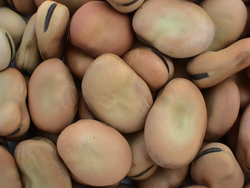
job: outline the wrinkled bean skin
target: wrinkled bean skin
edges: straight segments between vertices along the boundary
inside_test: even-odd
[[[140,7],[144,2],[144,0],[121,0],[123,1],[117,0],[107,0],[108,3],[115,9],[120,12],[125,13],[129,13],[134,11]]]
[[[188,173],[189,166],[187,166],[177,169],[171,169],[158,167],[155,173],[148,178],[144,180],[138,181],[138,188],[166,188],[179,187],[187,175]]]
[[[93,61],[85,73],[82,83],[82,94],[89,108],[99,120],[113,127],[123,133],[131,133],[143,129],[147,115],[153,103],[152,95],[147,85],[125,62],[119,57],[114,54],[107,53],[100,56]]]
[[[205,137],[204,139],[208,141],[215,141],[219,139],[227,133],[228,131],[233,125],[237,118],[239,112],[240,106],[240,95],[239,90],[235,82],[228,78],[220,83],[216,85],[205,90],[203,93],[207,108],[208,120]]]
[[[167,83],[157,97],[146,119],[144,131],[145,137],[145,145],[149,155],[155,163],[162,167],[174,169],[186,166],[194,159],[200,148],[204,138],[207,124],[207,114],[205,101],[198,87],[189,80],[182,78],[176,78]]]
[[[249,50],[250,42],[250,38],[246,38],[239,40],[232,44],[228,47],[218,51],[208,51],[201,54],[195,57],[189,61],[187,65],[187,69],[188,73],[192,75],[192,79],[195,84],[200,88],[206,88],[211,87],[217,84],[236,73],[244,69],[250,65],[250,61],[249,59],[250,55]]]
[[[72,123],[76,113],[77,109],[78,96],[76,87],[72,76],[67,66],[59,59],[55,58],[50,59],[42,62],[35,70],[31,76],[28,85],[29,88],[28,93],[28,105],[30,113],[31,118],[37,128],[41,129],[41,130],[53,133],[59,133],[67,126]]]
[[[13,7],[15,9],[21,14],[26,15],[34,14],[36,12],[37,8],[35,4],[34,0],[8,0],[9,5]]]
[[[152,92],[152,93],[156,92],[167,83],[168,80],[170,80],[174,72],[174,67],[171,59],[158,51],[151,48],[141,47],[143,48],[135,48],[127,52],[122,58],[147,84]]]
[[[59,154],[71,172],[73,179],[77,182],[85,185],[98,186],[108,186],[113,185],[122,180],[128,172],[132,163],[132,154],[128,143],[124,137],[116,130],[108,125],[96,120],[87,119],[83,120],[79,120],[65,128],[58,137],[57,146]],[[113,155],[118,153],[120,155]]]
[[[245,4],[240,0],[203,0],[199,5],[206,11],[213,21],[214,24],[216,29],[215,30],[215,35],[213,39],[213,41],[210,46],[207,50],[212,51],[217,51],[223,49],[228,46],[234,42],[239,38],[243,31],[245,27],[247,20],[247,10]],[[232,31],[230,32],[228,34],[228,31]]]
[[[204,9],[193,3],[188,1],[156,0],[145,1],[141,7],[141,8],[136,11],[133,17],[132,24],[135,32],[140,39],[146,43],[151,45],[157,49],[161,52],[171,57],[180,58],[186,58],[194,56],[199,54],[207,50],[211,43],[214,37],[215,29],[213,22],[209,16]]]
[[[8,7],[0,7],[0,17],[5,19],[0,19],[0,26],[5,28],[10,34],[14,41],[16,50],[18,48],[21,42],[24,31],[27,24],[26,20],[20,15]]]
[[[9,32],[2,27],[0,27],[0,39],[1,43],[0,50],[0,71],[6,69],[9,65],[13,59],[16,53],[16,50],[14,42],[12,37]]]
[[[131,24],[131,21],[128,15],[119,12],[115,10],[105,1],[90,1],[79,8],[76,12],[72,17],[70,24],[69,33],[69,39],[72,44],[95,57],[97,57],[105,53],[112,53],[121,56],[125,54],[129,49],[133,43],[134,35]]]
[[[24,139],[27,135],[30,125],[30,118],[26,103],[27,92],[27,88],[25,80],[22,74],[18,70],[14,68],[8,67],[8,68],[0,72],[0,135],[11,141],[19,141]]]
[[[65,61],[67,65],[71,71],[72,74],[80,80],[82,80],[83,77],[89,65],[93,62],[95,58],[89,54],[78,48],[74,46],[69,42],[67,43],[65,54]]]
[[[192,178],[197,184],[206,186],[210,188],[219,188],[223,187],[232,188],[242,188],[244,181],[244,175],[242,170],[240,166],[232,152],[226,145],[218,142],[204,143],[199,153],[191,165],[190,171]]]
[[[44,188],[71,188],[72,186],[71,180],[69,172],[67,168],[58,154],[56,147],[51,141],[45,138],[41,137],[33,137],[35,138],[25,140],[19,143],[16,147],[14,152],[14,156],[17,164],[20,170],[22,182],[25,188],[33,188],[37,187]]]
[[[0,163],[0,187],[3,188],[22,188],[22,185],[20,175],[15,160],[11,154],[10,154],[8,146],[7,148],[7,143],[4,138],[0,137],[0,154],[1,158]]]
[[[42,61],[37,42],[36,34],[35,30],[36,14],[35,12],[29,20],[24,32],[22,40],[20,45],[17,51],[15,59],[15,67],[23,73],[25,73],[29,75],[31,75],[35,69]]]
[[[244,111],[241,118],[239,128],[238,138],[237,143],[236,153],[236,157],[243,170],[248,173],[250,173],[250,160],[249,145],[250,141],[249,136],[250,138],[249,130],[249,126],[250,118],[249,120],[250,109],[250,105],[248,105]]]
[[[66,31],[69,23],[70,15],[68,8],[64,5],[63,5],[54,1],[46,1],[40,5],[37,11],[35,28],[37,39],[39,50],[43,60],[46,60],[50,58],[61,58],[63,53],[66,42]]]
[[[130,170],[127,175],[129,177],[132,179],[137,180],[142,180],[147,178],[151,176],[156,170],[158,166],[158,165],[155,164],[149,156],[146,150],[145,145],[144,136],[144,132],[143,130],[135,133],[125,135],[125,137],[129,144],[131,149],[132,155],[132,164]]]

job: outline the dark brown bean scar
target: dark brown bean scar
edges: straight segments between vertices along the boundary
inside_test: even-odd
[[[139,0],[134,0],[128,3],[122,4],[122,6],[128,6],[132,5],[138,1]]]
[[[153,49],[150,49],[148,50],[152,52],[159,57],[163,62],[167,68],[169,74],[169,72],[170,72],[168,63],[167,62],[165,58],[157,51]]]
[[[210,148],[208,149],[207,149],[198,154],[193,161],[194,163],[196,161],[203,156],[211,153],[220,152],[223,150],[219,148]]]
[[[203,79],[209,77],[209,74],[207,73],[202,73],[200,74],[192,75],[192,79],[194,80],[198,80]]]
[[[5,35],[8,41],[10,48],[11,52],[11,56],[10,63],[12,61],[14,57],[13,56],[14,54],[12,53],[14,53],[11,40],[10,41],[10,37],[8,33],[6,32],[5,31]]]
[[[12,136],[18,133],[21,129],[22,128],[19,128],[12,133],[7,136]]]
[[[53,3],[53,5],[52,3],[48,10],[46,16],[44,24],[44,30],[42,31],[46,32],[48,29],[52,15],[57,5],[57,3]]]
[[[138,178],[145,174],[149,171],[155,166],[153,165],[151,166],[141,173],[137,175],[133,176],[130,177],[134,178]]]

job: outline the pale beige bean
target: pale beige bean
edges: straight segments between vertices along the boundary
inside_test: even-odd
[[[140,9],[136,10],[132,20],[132,25],[135,32],[139,38],[141,40],[148,44],[150,44],[161,52],[171,57],[180,58],[185,58],[194,56],[199,54],[207,50],[211,43],[213,39],[215,31],[214,23],[204,9],[194,3],[188,1],[158,0],[148,0],[143,3]]]
[[[28,105],[31,117],[36,127],[44,131],[55,133],[59,133],[67,126],[72,123],[76,114],[78,98],[77,91],[73,78],[68,68],[61,60],[56,58],[53,58],[42,62],[35,70],[31,76],[29,82],[28,89]]]
[[[35,27],[38,45],[40,53],[43,59],[46,60],[50,58],[61,58],[63,53],[66,42],[66,32],[68,25],[70,17],[70,14],[68,8],[64,5],[61,4],[54,1],[46,1],[40,5],[37,11],[36,22]]]
[[[228,46],[237,40],[238,40],[244,29],[247,21],[247,10],[245,4],[240,0],[203,0],[199,5],[206,11],[213,21],[213,22],[215,26],[215,35],[212,43],[208,49],[208,50],[215,51],[220,50]]]
[[[175,78],[166,84],[166,85],[158,95],[151,109],[150,110],[146,119],[144,132],[145,136],[145,145],[149,155],[153,161],[161,167],[174,169],[186,166],[194,159],[202,144],[207,126],[207,112],[204,98],[201,92],[195,84],[188,80],[183,78]]]
[[[36,13],[32,15],[32,16],[29,20],[24,32],[22,40],[20,46],[17,51],[15,59],[15,67],[23,73],[25,73],[31,75],[35,69],[42,61],[42,60],[38,47],[35,29],[36,15]]]
[[[215,86],[214,86],[203,91],[203,95],[206,103],[207,109],[208,119],[205,137],[205,140],[210,141],[216,141],[226,134],[231,127],[232,127],[236,120],[237,119],[240,107],[240,95],[239,90],[235,82],[228,78]]]
[[[19,143],[16,147],[14,152],[14,156],[17,164],[20,170],[23,186],[23,187],[28,188],[33,188],[37,187],[42,188],[72,188],[71,178],[69,172],[67,168],[58,154],[56,146],[49,140],[45,138],[41,137],[33,137],[35,138],[25,140]]]
[[[30,118],[26,103],[27,91],[27,86],[24,78],[22,74],[18,70],[14,68],[8,67],[8,68],[0,72],[0,136],[4,136],[7,140],[14,141],[19,141],[24,139],[29,131],[30,123]]]
[[[201,54],[195,57],[188,62],[187,69],[188,73],[191,74],[193,82],[200,88],[207,88],[213,86],[217,84],[236,73],[244,69],[250,65],[250,59],[249,61],[250,53],[249,54],[250,46],[250,38],[246,38],[239,40],[232,44],[228,47],[218,51],[208,51]]]
[[[8,7],[0,7],[0,26],[5,28],[10,34],[12,37],[14,41],[16,49],[18,48],[21,42],[24,31],[27,24],[27,21],[20,15]],[[3,18],[5,19],[2,19]]]
[[[130,133],[142,130],[148,113],[153,103],[153,98],[149,88],[147,85],[121,58],[113,54],[107,53],[100,56],[93,61],[85,73],[82,82],[82,90],[83,96],[89,108],[99,120],[106,123],[123,133]]]
[[[2,27],[0,27],[0,39],[1,43],[0,48],[0,71],[1,71],[7,68],[14,58],[16,53],[15,43],[14,42],[12,37],[9,32]]]

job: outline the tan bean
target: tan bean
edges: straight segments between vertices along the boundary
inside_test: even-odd
[[[108,53],[100,56],[93,61],[85,73],[82,83],[82,90],[83,96],[89,108],[98,119],[117,129],[119,131],[123,133],[131,133],[143,129],[146,117],[153,103],[152,95],[146,83],[118,56],[113,54]]]
[[[148,44],[150,44],[161,52],[171,57],[180,58],[185,58],[194,56],[199,54],[205,51],[210,45],[212,41],[214,36],[215,30],[214,24],[209,15],[200,7],[194,3],[188,1],[158,0],[148,0],[143,3],[140,9],[136,10],[136,11],[133,17],[132,24],[134,30],[137,35],[141,39]]]
[[[12,37],[9,32],[2,27],[0,27],[0,39],[1,43],[0,48],[0,71],[1,71],[7,68],[14,58],[16,53],[16,50],[14,42]]]
[[[80,80],[82,80],[83,76],[84,76],[85,72],[89,65],[93,62],[95,58],[89,54],[78,48],[74,46],[69,42],[68,42],[66,47],[65,54],[65,61],[67,65],[71,71],[72,74]]]
[[[249,173],[250,171],[250,158],[249,145],[250,141],[249,136],[250,138],[249,128],[249,124],[250,118],[249,120],[250,109],[250,105],[248,105],[244,111],[240,120],[240,122],[238,136],[236,151],[236,157],[241,167],[245,172]]]
[[[124,135],[130,146],[132,154],[132,164],[130,169],[126,176],[130,177],[131,179],[138,180],[142,180],[147,178],[151,176],[156,170],[158,166],[158,165],[155,164],[149,156],[147,152],[145,147],[144,136],[144,131],[142,130],[135,133]]]
[[[120,13],[114,9],[105,1],[90,1],[85,4],[78,9],[72,17],[70,24],[69,33],[69,39],[72,44],[95,57],[99,56],[104,53],[112,53],[121,56],[125,54],[129,49],[133,43],[134,35],[131,24],[131,20],[127,14]]]
[[[231,188],[242,188],[244,183],[244,175],[242,170],[240,166],[232,152],[226,145],[218,142],[213,142],[209,143],[204,143],[200,151],[194,160],[191,166],[190,172],[193,179],[197,184],[206,186],[210,188],[224,187]]]
[[[29,75],[31,75],[35,69],[42,61],[37,42],[36,34],[35,30],[36,14],[35,12],[29,20],[24,32],[22,40],[20,46],[17,51],[15,59],[15,67],[23,73],[25,73]]]
[[[144,0],[121,0],[123,1],[119,0],[107,0],[108,3],[115,9],[120,12],[125,13],[129,13],[134,11],[140,7],[144,2]]]
[[[164,168],[170,168],[172,169],[186,166],[194,159],[202,144],[207,126],[207,114],[205,101],[198,87],[189,80],[182,78],[176,78],[167,83],[166,85],[158,95],[146,119],[144,132],[145,136],[145,145],[149,155],[155,163]]]
[[[207,88],[215,85],[219,83],[227,78],[249,66],[250,64],[249,56],[250,56],[249,50],[250,42],[250,38],[245,38],[240,40],[239,40],[232,44],[228,47],[224,49],[217,51],[208,51],[201,54],[195,57],[188,62],[187,69],[188,73],[192,75],[192,79],[195,84],[200,88]]]
[[[22,185],[20,176],[18,168],[16,164],[15,160],[9,151],[6,140],[4,138],[0,137],[0,154],[1,158],[0,163],[0,187],[3,188],[22,188]]]
[[[64,5],[57,3],[54,1],[46,1],[40,5],[37,11],[36,21],[35,25],[35,29],[37,38],[38,45],[40,53],[43,59],[46,60],[50,58],[61,58],[63,53],[66,42],[66,32],[69,22],[70,16],[68,8]]]
[[[236,120],[239,112],[240,106],[240,95],[239,90],[235,82],[228,78],[215,86],[206,89],[203,93],[207,108],[208,119],[205,137],[205,140],[210,141],[216,141],[218,140],[227,133],[230,128],[232,127]]]
[[[108,125],[96,120],[87,119],[83,120],[79,120],[65,128],[59,136],[57,143],[57,149],[61,157],[71,172],[73,179],[79,183],[94,186],[108,186],[116,184],[124,178],[130,169],[132,161],[132,154],[128,143],[124,137],[116,130]]]
[[[158,167],[155,173],[148,178],[144,180],[138,181],[138,188],[166,188],[179,187],[187,175],[188,174],[189,166],[187,166],[177,169],[171,169]]]
[[[30,15],[35,13],[37,9],[37,5],[36,7],[34,0],[21,0],[23,1],[17,0],[8,0],[8,3],[21,14],[26,15]]]
[[[44,131],[55,133],[59,133],[67,126],[72,123],[76,113],[77,109],[78,101],[77,90],[72,76],[69,70],[65,64],[61,60],[56,58],[53,58],[42,62],[35,70],[31,76],[28,84],[28,105],[32,121],[33,121],[36,127]]]
[[[23,186],[29,188],[33,187],[48,188],[72,188],[71,178],[69,172],[67,168],[58,154],[56,146],[49,140],[45,138],[41,137],[33,137],[35,138],[25,140],[19,143],[16,147],[14,152],[14,156],[17,164],[20,170]]]
[[[14,141],[19,141],[24,139],[27,135],[30,125],[30,118],[27,107],[26,102],[27,92],[27,88],[25,80],[23,76],[17,69],[8,67],[8,68],[0,72],[0,130],[0,136],[4,136],[7,140]]]
[[[15,44],[16,49],[18,49],[19,45],[20,45],[25,28],[27,24],[27,21],[20,15],[8,7],[0,7],[0,18],[4,18],[5,19],[0,19],[0,26],[3,27],[9,32],[13,39]]]
[[[247,20],[247,10],[245,4],[240,0],[203,0],[199,5],[206,11],[213,21],[214,24],[216,29],[215,30],[215,35],[212,43],[208,49],[210,51],[217,51],[223,49],[227,47],[238,39],[242,33],[245,27]]]
[[[166,84],[168,80],[170,80],[174,72],[174,67],[171,59],[165,55],[154,49],[150,48],[143,47],[141,48],[135,48],[127,52],[122,58],[147,84],[152,92],[158,92],[158,90]]]

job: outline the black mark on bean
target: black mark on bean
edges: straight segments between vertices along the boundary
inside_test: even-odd
[[[202,73],[200,74],[192,75],[192,79],[194,80],[198,80],[203,79],[209,77],[209,74],[207,73]]]
[[[20,128],[19,128],[12,133],[7,136],[12,136],[16,134],[20,131]]]
[[[169,74],[169,72],[170,72],[168,63],[167,62],[165,58],[157,51],[153,49],[150,49],[151,53],[152,52],[160,58],[163,62],[167,68]]]
[[[133,176],[130,177],[135,178],[136,178],[140,177],[145,174],[149,171],[155,166],[153,165],[151,166],[141,173],[137,175]]]
[[[193,161],[194,163],[196,161],[203,156],[211,153],[220,152],[223,150],[219,148],[210,148],[208,149],[207,149],[198,154]]]
[[[46,16],[44,24],[44,30],[42,31],[46,32],[48,29],[52,15],[57,5],[57,3],[53,3],[53,5],[52,3],[48,10]]]
[[[138,1],[139,0],[134,0],[128,3],[122,4],[122,6],[128,6],[132,5]]]

